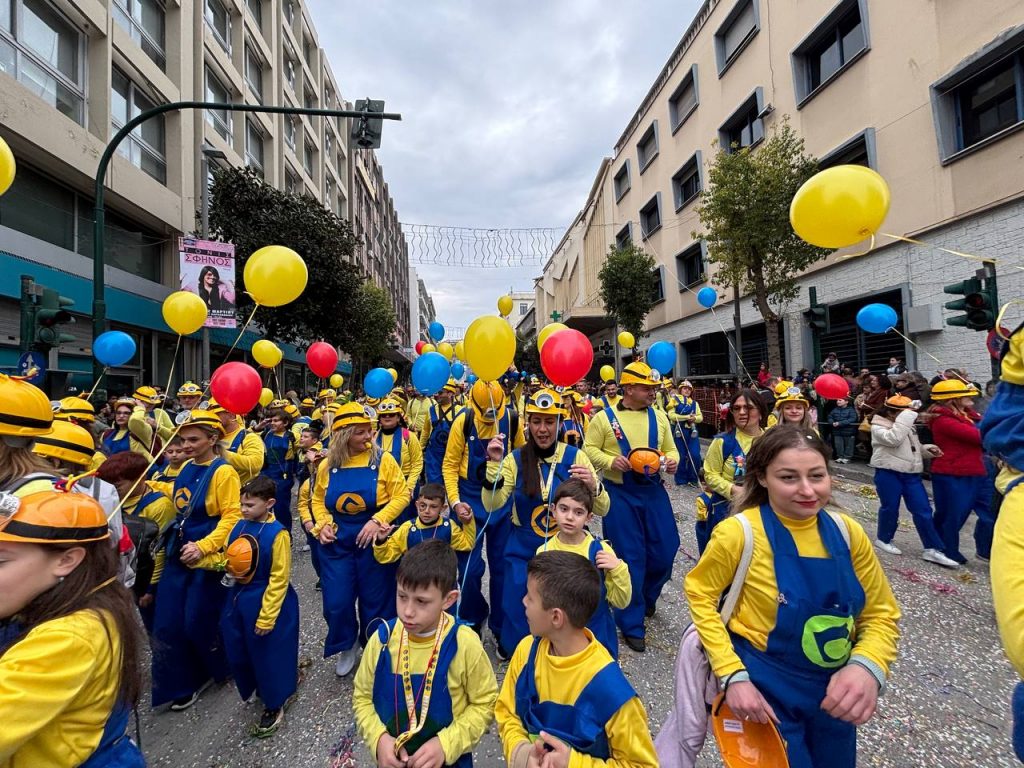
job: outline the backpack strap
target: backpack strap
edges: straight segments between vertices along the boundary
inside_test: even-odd
[[[61,479],[59,475],[42,472],[34,472],[14,479],[0,490],[6,493],[16,493],[16,491],[30,483],[40,480],[48,480],[52,482],[56,482]]]
[[[743,529],[744,542],[740,560],[730,586],[720,610],[723,623],[727,624],[733,614],[749,570],[752,559],[753,545],[753,533],[751,524],[748,518],[742,513],[735,516]],[[847,536],[844,523],[841,528]]]
[[[850,545],[850,534],[846,523],[841,514],[831,511],[826,510],[826,512],[832,519],[838,527],[844,541],[849,549]]]

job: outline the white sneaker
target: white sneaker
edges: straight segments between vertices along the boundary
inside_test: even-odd
[[[874,542],[874,546],[884,552],[894,555],[901,555],[902,551],[893,544],[884,542],[877,538]]]
[[[354,647],[346,651],[341,652],[335,669],[337,677],[344,677],[352,673],[355,667],[358,650]]]
[[[957,562],[946,556],[940,551],[936,549],[925,549],[922,554],[922,559],[926,561],[934,563],[944,567],[956,569],[960,566]]]

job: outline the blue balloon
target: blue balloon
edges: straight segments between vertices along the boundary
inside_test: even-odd
[[[655,343],[647,350],[646,359],[647,364],[665,376],[674,370],[676,359],[676,352],[675,348],[670,342],[660,341]]]
[[[374,368],[369,371],[364,378],[363,389],[367,396],[375,398],[382,398],[388,395],[392,390],[394,383],[390,373],[385,368]]]
[[[430,323],[428,330],[431,340],[436,343],[444,339],[445,333],[444,326],[439,322],[435,321]]]
[[[136,343],[132,336],[122,331],[109,331],[97,336],[93,343],[93,355],[103,366],[114,367],[123,365],[130,361],[135,355],[137,350]]]
[[[869,333],[885,333],[896,326],[898,319],[896,311],[890,306],[879,303],[872,303],[861,308],[856,315],[856,322],[861,329]]]
[[[474,384],[478,379],[477,375],[470,373],[467,379],[467,380],[470,385]]]
[[[698,303],[705,308],[711,308],[716,304],[718,296],[716,290],[710,286],[706,286],[698,291],[697,296]]]
[[[461,380],[465,374],[465,369],[464,365],[460,362],[456,361],[451,365],[450,369],[451,377],[457,380]]]
[[[412,382],[415,389],[424,395],[429,397],[440,391],[447,382],[450,374],[450,366],[446,358],[438,352],[431,352],[419,356],[414,363],[412,369]]]

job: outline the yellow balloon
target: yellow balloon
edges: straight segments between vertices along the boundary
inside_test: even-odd
[[[178,291],[169,295],[162,304],[162,314],[165,321],[170,328],[180,335],[187,335],[195,332],[202,328],[207,318],[207,306],[199,296],[187,291]],[[2,164],[2,153],[0,153],[0,164]]]
[[[13,182],[16,174],[16,162],[13,153],[7,143],[0,137],[0,195],[2,195],[9,189]]]
[[[463,360],[465,359],[465,351],[464,342],[461,340],[455,344],[454,349],[454,355],[456,359]]]
[[[510,315],[513,309],[513,300],[510,296],[506,295],[499,298],[497,303],[498,311],[502,316],[506,316]]]
[[[264,387],[261,391],[258,402],[261,406],[265,407],[269,405],[275,398],[273,391],[271,389]]]
[[[338,389],[342,387],[344,383],[344,379],[342,375],[335,373],[330,376],[329,381],[330,386],[335,389]]]
[[[513,362],[516,346],[515,334],[508,322],[496,316],[483,316],[474,320],[467,330],[464,340],[465,344],[466,360],[474,373],[483,381],[494,381],[505,373]]]
[[[617,339],[620,346],[629,349],[631,349],[635,347],[636,342],[633,334],[627,331],[621,331],[618,335]]]
[[[437,351],[445,357],[448,362],[452,362],[454,355],[454,347],[448,342],[442,342],[437,345]]]
[[[793,198],[790,209],[790,222],[796,234],[809,243],[824,248],[836,249],[856,244],[873,235],[882,225],[890,206],[890,190],[883,177],[870,168],[858,165],[840,165],[819,172],[805,182]]]
[[[606,382],[610,381],[614,381],[615,377],[615,369],[610,365],[603,365],[599,371],[602,381]]]
[[[421,348],[420,354],[424,355],[430,352],[435,352],[436,348],[434,344],[428,343]]]
[[[550,323],[543,328],[538,335],[537,342],[538,350],[542,349],[545,342],[551,335],[560,331],[569,329],[565,324],[555,322],[557,323]]]
[[[262,339],[255,342],[252,348],[252,356],[261,367],[266,368],[274,368],[281,362],[283,355],[282,351],[271,341]]]
[[[300,296],[307,285],[308,277],[307,267],[301,256],[293,250],[283,246],[272,245],[261,248],[250,255],[245,265],[243,275],[245,289],[257,304],[263,306],[276,307],[290,303]]]
[[[391,375],[393,382],[397,382],[398,377],[398,373],[396,369],[392,368],[387,368],[387,372]],[[432,351],[434,350],[429,350]]]

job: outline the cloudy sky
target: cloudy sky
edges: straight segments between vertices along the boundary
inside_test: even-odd
[[[313,20],[345,99],[384,98],[387,110],[402,112],[402,123],[385,122],[380,160],[402,222],[463,227],[498,228],[566,227],[582,206],[602,158],[607,155],[695,13],[700,0],[645,0],[641,11],[611,0],[524,0],[510,3],[433,0],[428,2],[308,0]],[[541,267],[494,269],[416,266],[434,299],[440,322],[465,328],[479,314],[494,313],[497,296],[509,290],[531,290]]]

